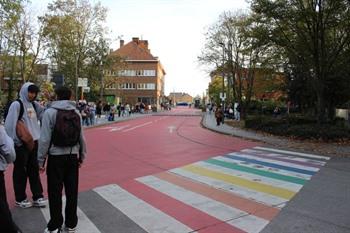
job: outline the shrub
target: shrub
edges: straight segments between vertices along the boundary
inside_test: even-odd
[[[342,141],[350,139],[350,128],[338,123],[336,124],[330,124],[318,125],[315,119],[298,116],[282,118],[273,118],[265,116],[254,116],[252,117],[248,117],[245,121],[245,127],[248,128],[273,134],[275,135],[284,136],[300,139],[309,139],[329,141]]]

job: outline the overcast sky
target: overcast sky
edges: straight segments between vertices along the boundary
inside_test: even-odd
[[[153,56],[157,56],[160,60],[166,72],[165,81],[165,94],[167,95],[171,92],[184,92],[194,96],[198,95],[202,96],[208,86],[209,80],[208,74],[204,72],[205,68],[198,65],[197,58],[199,56],[204,44],[204,34],[207,30],[207,28],[218,20],[220,14],[225,11],[233,11],[241,9],[247,9],[248,5],[245,0],[101,0],[102,5],[108,8],[107,25],[111,32],[110,37],[115,40],[112,45],[113,50],[119,48],[119,42],[117,39],[119,36],[127,43],[131,41],[132,37],[138,37],[141,39],[148,40],[150,49]],[[35,7],[40,10],[45,10],[47,3],[53,1],[47,0],[31,0]]]

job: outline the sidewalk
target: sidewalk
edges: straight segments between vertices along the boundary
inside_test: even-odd
[[[300,152],[313,153],[333,157],[335,156],[340,157],[350,157],[350,145],[346,145],[335,143],[329,143],[315,142],[296,140],[290,140],[290,139],[256,132],[252,130],[245,130],[237,128],[224,124],[216,127],[216,123],[214,114],[204,113],[202,122],[202,126],[213,131],[216,131],[225,134],[240,137],[246,139],[258,141],[265,143],[270,146],[276,147],[287,148],[296,151]]]
[[[327,163],[300,191],[264,229],[261,233],[346,233],[350,232],[350,223],[349,219],[350,207],[349,189],[350,185],[350,145],[340,145],[328,143],[316,143],[297,141],[290,141],[286,139],[278,137],[264,135],[256,132],[243,130],[238,128],[234,128],[226,124],[217,126],[215,121],[214,114],[205,113],[202,122],[203,127],[222,133],[252,140],[257,140],[265,143],[271,147],[278,147],[300,152],[308,152],[332,157]]]
[[[105,115],[101,115],[101,118],[97,118],[95,119],[95,123],[94,125],[84,126],[84,128],[88,128],[97,127],[102,125],[106,125],[118,122],[126,121],[132,119],[143,117],[152,116],[152,114],[150,113],[143,113],[145,114],[137,113],[133,113],[128,116],[124,116],[118,117],[118,116],[116,113],[114,120],[115,121],[108,121],[107,117]]]

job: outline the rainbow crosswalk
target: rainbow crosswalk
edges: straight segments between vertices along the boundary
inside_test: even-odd
[[[79,203],[79,219],[78,232],[83,233],[118,232],[129,233],[147,232],[152,233],[185,233],[189,232],[208,233],[239,233],[247,232],[251,233],[260,232],[302,188],[326,163],[330,158],[316,155],[279,150],[261,147],[256,147],[215,157],[152,175],[141,177],[118,184],[112,184],[96,188],[89,192],[101,205],[94,207],[94,202],[89,203],[89,209],[86,203]],[[98,212],[108,211],[118,211],[118,215],[110,216],[109,227],[124,225],[121,231],[109,231],[97,219],[92,213],[94,208]],[[43,208],[42,213],[47,222],[49,216],[48,208]]]

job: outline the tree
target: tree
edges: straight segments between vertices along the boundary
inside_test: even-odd
[[[317,112],[317,117],[319,124],[334,116],[334,110],[336,97],[339,90],[334,88],[333,84],[338,82],[339,73],[345,73],[349,66],[349,60],[345,56],[349,54],[350,42],[350,15],[349,11],[350,5],[349,1],[343,0],[281,0],[277,1],[267,0],[253,0],[251,4],[251,8],[254,14],[255,20],[259,22],[260,26],[259,30],[264,32],[264,38],[275,46],[279,48],[280,54],[285,58],[288,65],[296,78],[292,80],[299,82],[304,82],[305,85],[311,85],[316,101],[315,105]],[[340,87],[341,89],[345,88],[349,91],[348,84],[347,87]]]
[[[201,55],[197,58],[201,64],[215,66],[217,71],[227,77],[228,82],[227,82],[232,90],[232,95],[230,99],[240,103],[242,111],[242,117],[245,118],[245,111],[249,106],[252,94],[256,67],[262,63],[264,49],[252,35],[252,29],[255,25],[251,20],[248,14],[240,13],[225,12],[219,16],[219,20],[214,25],[210,27],[206,35],[206,43]]]
[[[29,6],[25,5],[23,7],[22,13],[19,19],[15,25],[14,23],[14,35],[16,47],[18,47],[19,55],[19,62],[20,76],[23,83],[29,80],[35,82],[40,82],[43,80],[38,80],[34,73],[35,66],[39,60],[39,55],[42,50],[42,26],[39,20],[35,26],[35,20],[33,20]]]
[[[16,59],[17,49],[15,45],[13,36],[14,36],[13,30],[13,26],[17,23],[21,14],[22,8],[22,0],[1,0],[0,3],[0,69],[2,73],[2,77],[9,76],[8,101],[10,101],[13,97],[13,79],[16,72]]]
[[[90,82],[93,77],[87,75],[93,66],[98,69],[100,63],[96,63],[101,57],[101,55],[93,51],[98,43],[106,37],[106,28],[102,25],[106,17],[106,8],[102,7],[100,3],[92,5],[86,0],[57,0],[48,5],[49,12],[41,19],[44,25],[44,34],[48,41],[49,55],[52,61],[56,66],[58,71],[64,75],[67,85],[75,89],[76,100],[78,97],[78,90],[77,83],[78,77],[82,77],[89,78]]]

